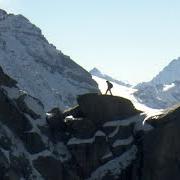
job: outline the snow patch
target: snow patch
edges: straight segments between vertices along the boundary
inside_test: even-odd
[[[143,104],[138,101],[134,95],[134,93],[138,91],[139,90],[132,87],[129,87],[115,83],[112,82],[113,86],[113,88],[111,90],[113,95],[122,97],[128,99],[132,102],[136,109],[137,109],[144,112],[149,116],[150,116],[155,113],[158,113],[159,111],[159,109],[156,109],[150,108]],[[100,91],[101,89],[102,94],[104,94],[106,92],[107,86],[105,79],[97,77],[98,76],[93,76],[93,78],[98,84]]]
[[[117,127],[116,128],[113,132],[108,135],[109,138],[111,138],[115,136],[119,131],[119,126]]]
[[[104,124],[103,127],[111,127],[124,126],[128,126],[132,124],[133,123],[137,122],[139,116],[134,116],[132,117],[127,119],[121,120],[119,120],[109,121]]]
[[[173,82],[172,84],[164,85],[163,90],[164,92],[169,90],[174,87],[175,87],[175,84]]]

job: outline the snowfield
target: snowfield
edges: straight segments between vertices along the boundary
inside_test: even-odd
[[[111,89],[112,93],[114,96],[118,96],[131,100],[136,109],[143,111],[148,117],[150,116],[154,116],[162,113],[163,109],[156,109],[150,108],[143,104],[139,102],[138,101],[133,94],[134,93],[138,90],[132,87],[129,87],[121,85],[115,83],[111,83],[113,84],[113,88]],[[106,92],[107,86],[106,80],[95,76],[93,76],[93,79],[98,83],[99,89],[100,89],[102,94],[104,94]]]

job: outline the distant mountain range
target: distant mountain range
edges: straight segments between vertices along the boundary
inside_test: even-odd
[[[135,97],[139,102],[140,103],[154,109],[163,109],[176,105],[180,103],[180,58],[173,60],[156,76],[150,81],[141,83],[133,87],[134,91],[134,93],[133,93]],[[131,87],[131,90],[128,91],[132,91],[132,87],[132,86],[105,74],[103,74],[99,69],[95,68],[90,71],[92,75],[103,79],[108,80],[122,86],[129,87]]]
[[[139,101],[144,104],[145,104],[150,107],[157,108],[167,108],[180,103],[180,58],[173,60],[156,76],[150,81],[148,82],[138,84],[136,87],[139,90],[134,94]]]
[[[90,70],[91,75],[104,79],[115,83],[121,85],[128,87],[131,87],[131,85],[122,81],[116,79],[106,74],[102,73],[99,69],[95,68],[91,69],[93,70]]]

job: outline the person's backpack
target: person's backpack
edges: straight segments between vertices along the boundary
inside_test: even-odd
[[[109,83],[109,87],[112,88],[113,86],[113,84],[111,83]]]

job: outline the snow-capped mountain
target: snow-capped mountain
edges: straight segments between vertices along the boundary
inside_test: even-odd
[[[120,81],[106,74],[102,73],[99,69],[95,68],[91,69],[93,70],[90,70],[91,75],[101,78],[105,80],[107,80],[115,83],[121,85],[128,87],[131,87],[131,85],[122,81]]]
[[[48,42],[42,34],[40,29],[34,25],[27,19],[21,15],[8,14],[4,11],[0,9],[0,65],[3,69],[5,73],[9,75],[17,81],[20,88],[25,91],[29,94],[41,100],[44,105],[46,110],[48,110],[56,106],[63,108],[74,105],[76,102],[76,95],[83,94],[89,92],[98,92],[98,88],[96,83],[88,72],[74,62],[69,57],[65,55],[54,46]]]
[[[134,94],[139,101],[144,104],[145,104],[150,107],[155,108],[167,108],[180,103],[180,58],[177,59],[172,61],[156,76],[149,82],[142,83],[137,85],[136,88],[139,90],[134,93]]]
[[[173,60],[161,71],[160,72],[160,73],[151,80],[150,83],[155,84],[170,84],[174,82],[175,81],[180,81],[180,58]]]

